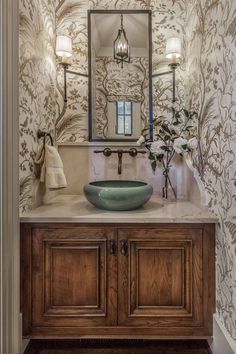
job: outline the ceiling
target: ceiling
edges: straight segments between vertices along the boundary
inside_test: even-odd
[[[97,52],[102,48],[113,47],[113,43],[117,36],[121,23],[121,19],[120,14],[106,14],[91,14],[91,29],[93,42]],[[148,25],[148,14],[124,14],[124,27],[131,49],[135,48],[148,50],[148,40],[149,36]]]

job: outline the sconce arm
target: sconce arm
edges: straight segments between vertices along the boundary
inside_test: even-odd
[[[173,95],[172,102],[175,103],[176,101],[176,70],[180,64],[178,63],[171,63],[168,65],[171,69],[171,71],[161,72],[163,73],[153,74],[152,76],[153,78],[158,77],[169,74],[172,74],[173,76]]]
[[[67,97],[67,74],[71,74],[83,77],[88,77],[88,74],[86,74],[71,70],[68,70],[68,69],[70,65],[71,64],[65,63],[61,63],[62,67],[63,65],[64,75],[64,101],[66,104],[68,100]]]

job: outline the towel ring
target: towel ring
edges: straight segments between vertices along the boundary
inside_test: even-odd
[[[53,143],[53,139],[50,133],[39,130],[38,130],[37,134],[37,138],[39,139],[43,138],[44,140],[44,147],[46,143],[46,138],[49,137],[50,139],[51,146],[55,145]]]

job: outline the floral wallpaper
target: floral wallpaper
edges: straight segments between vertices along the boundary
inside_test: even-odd
[[[184,38],[186,7],[187,0],[100,0],[62,0],[57,2],[56,12],[57,26],[57,34],[68,34],[73,39],[73,59],[72,57],[73,70],[84,73],[88,73],[88,49],[87,26],[87,9],[148,9],[152,10],[153,61],[153,68],[154,72],[164,66],[163,70],[169,70],[164,55],[167,37],[175,35]],[[88,141],[88,79],[68,74],[68,101],[66,105],[63,101],[63,74],[60,66],[58,65],[59,78],[58,81],[58,90],[60,93],[60,98],[58,106],[59,114],[56,124],[57,140],[59,143],[68,142],[76,143]],[[172,95],[170,88],[170,81],[165,85],[160,86],[155,78],[154,85],[154,112],[158,112],[161,106],[170,106]],[[181,99],[183,90],[184,64],[177,72],[177,81]],[[167,114],[171,108],[167,108]]]
[[[217,231],[217,310],[221,320],[232,337],[236,341],[236,211],[236,84],[236,2],[231,0],[190,0],[187,8],[186,21],[186,38],[187,46],[186,50],[187,66],[186,92],[188,104],[195,108],[199,115],[200,154],[194,159],[202,178],[209,198],[209,208],[219,217],[220,225]]]
[[[124,64],[124,68],[121,70],[114,59],[110,57],[96,57],[96,74],[95,72],[96,79],[96,85],[93,93],[96,98],[96,119],[93,121],[96,123],[95,127],[95,134],[96,138],[105,139],[107,138],[109,117],[108,116],[108,102],[113,102],[118,100],[122,100],[134,102],[140,102],[141,113],[140,118],[142,122],[142,129],[145,125],[149,116],[149,64],[147,58],[132,57],[131,62],[127,65]]]
[[[57,34],[68,34],[72,37],[74,55],[72,61],[74,70],[87,74],[88,66],[87,19],[87,9],[152,9],[153,26],[153,72],[158,72],[160,67],[166,67],[164,56],[165,45],[167,36],[178,35],[183,39],[183,53],[185,58],[177,72],[177,90],[179,101],[185,101],[186,108],[195,109],[199,114],[200,153],[195,158],[195,163],[201,175],[209,197],[209,207],[219,217],[220,225],[217,231],[217,310],[224,326],[236,341],[236,162],[236,62],[236,2],[231,0],[56,0],[20,0],[20,185],[21,189],[20,204],[21,211],[26,211],[32,201],[32,191],[35,180],[33,158],[38,146],[36,135],[38,128],[54,131],[56,125],[56,137],[58,142],[83,142],[88,140],[88,79],[69,74],[68,102],[66,106],[63,100],[63,77],[61,68],[57,63],[57,74],[56,69],[54,44],[55,40],[55,26]],[[171,77],[160,77],[154,79],[154,113],[168,111],[171,93]]]
[[[55,90],[56,84],[55,41],[55,9],[53,0],[22,0],[20,3],[20,46],[19,89],[20,125],[19,127],[20,143],[20,211],[24,213],[33,203],[33,192],[36,179],[33,159],[38,147],[37,133],[38,129],[46,130],[54,134],[56,111],[56,94]]]

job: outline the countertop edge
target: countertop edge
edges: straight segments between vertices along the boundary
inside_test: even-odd
[[[120,221],[115,218],[108,217],[107,219],[103,218],[101,221],[101,218],[79,218],[75,217],[61,218],[53,217],[49,218],[37,217],[21,217],[20,220],[21,223],[38,223],[36,224],[56,223],[61,224],[59,223],[82,224],[89,224],[87,223],[96,224],[131,224],[129,223],[144,224],[173,224],[217,224],[219,219],[215,218],[208,218],[202,219],[204,218],[198,219],[191,218],[172,219],[168,218],[164,219],[149,219],[143,220],[132,218]]]

